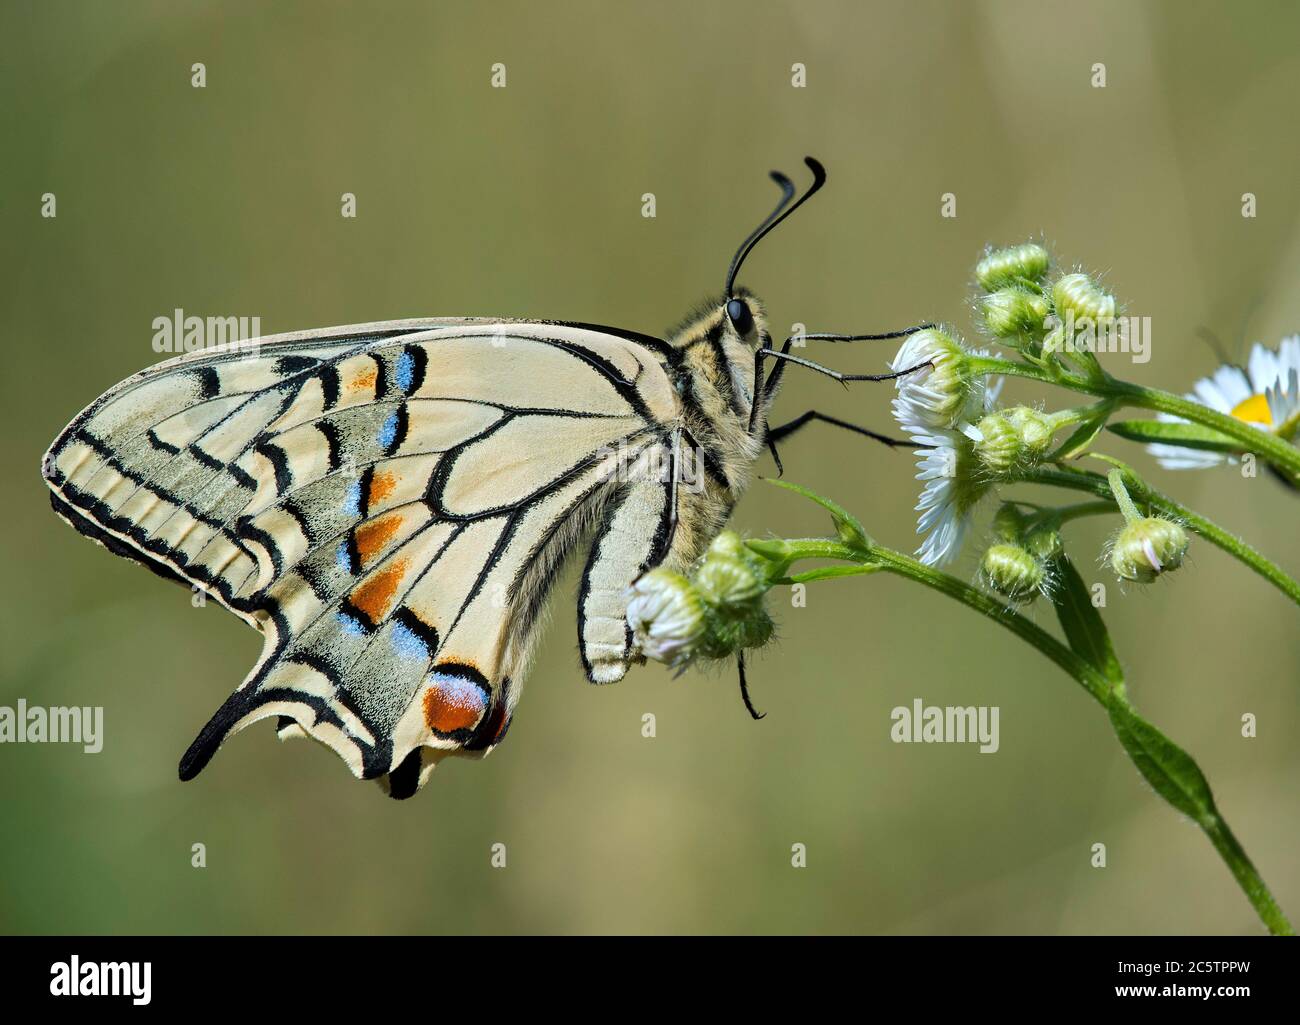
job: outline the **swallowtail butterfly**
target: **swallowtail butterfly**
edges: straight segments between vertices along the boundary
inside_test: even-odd
[[[57,513],[84,535],[162,575],[203,591],[264,635],[264,651],[253,670],[198,734],[179,764],[181,780],[196,776],[231,735],[261,719],[276,718],[280,736],[309,736],[335,750],[357,777],[378,780],[393,798],[413,795],[444,756],[487,754],[506,736],[536,644],[542,610],[560,565],[581,548],[587,552],[578,600],[580,654],[586,675],[593,683],[617,682],[638,659],[625,618],[629,585],[651,566],[688,567],[718,534],[747,485],[762,448],[815,418],[851,426],[813,412],[773,429],[767,417],[787,361],[847,380],[878,380],[897,375],[840,375],[773,345],[761,302],[734,282],[744,258],[762,237],[821,187],[825,171],[807,157],[815,181],[797,202],[791,180],[773,171],[783,198],[732,258],[723,295],[665,339],[585,323],[477,318],[403,320],[278,335],[173,358],[123,381],[83,410],[54,441],[41,467]],[[683,468],[692,457],[701,469],[688,488]],[[809,335],[836,340],[904,335]]]

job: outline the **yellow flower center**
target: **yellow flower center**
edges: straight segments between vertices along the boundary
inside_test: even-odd
[[[1262,394],[1256,394],[1246,399],[1233,408],[1231,412],[1231,416],[1248,423],[1260,424],[1267,427],[1272,425],[1271,415],[1266,396]]]

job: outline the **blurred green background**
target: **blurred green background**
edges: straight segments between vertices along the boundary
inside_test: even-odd
[[[237,620],[82,540],[50,513],[37,462],[54,434],[100,391],[153,361],[151,320],[180,307],[190,314],[261,316],[264,332],[442,313],[570,318],[660,333],[720,284],[733,248],[776,198],[765,172],[816,154],[830,169],[829,187],[754,253],[741,279],[766,299],[776,329],[880,331],[936,317],[971,332],[968,281],[981,246],[1042,234],[1063,260],[1103,272],[1133,312],[1153,317],[1153,359],[1140,367],[1111,356],[1118,373],[1181,391],[1217,362],[1196,331],[1209,328],[1234,355],[1300,329],[1300,141],[1293,124],[1300,79],[1300,9],[1285,3],[797,3],[219,4],[6,2],[0,15],[3,148],[0,455],[6,494],[0,704],[103,704],[107,743],[97,756],[63,745],[0,745],[0,928],[7,932],[1261,932],[1250,907],[1199,831],[1156,798],[1123,756],[1097,706],[1036,653],[946,600],[894,579],[833,580],[811,587],[807,608],[777,607],[782,640],[752,664],[751,689],[767,719],[750,722],[731,676],[639,669],[613,688],[586,685],[576,661],[571,573],[507,744],[484,762],[447,762],[414,801],[392,803],[316,744],[278,744],[268,723],[237,736],[195,783],[176,782],[177,757],[255,659],[260,640]],[[1227,817],[1293,919],[1300,914],[1300,777],[1297,609],[1215,549],[1197,543],[1190,567],[1155,588],[1112,594],[1108,615],[1137,706],[1199,759]],[[912,457],[815,426],[783,447],[788,477],[836,497],[885,542],[914,545]],[[1296,495],[1229,469],[1176,476],[1114,437],[1101,445],[1299,572]],[[928,703],[1001,706],[1001,751],[890,743],[890,710],[919,696]],[[888,430],[889,386],[836,384],[791,372],[779,408],[790,417],[812,406]],[[821,533],[825,518],[803,501],[758,483],[735,518],[750,533]],[[831,347],[808,353],[853,371],[879,370],[892,349]],[[1104,523],[1070,528],[1075,559],[1094,580]],[[1244,712],[1259,717],[1258,739],[1239,737]],[[357,195],[358,218],[340,218],[341,193]],[[508,868],[490,868],[491,844],[507,844]],[[957,219],[938,216],[943,192],[957,195]],[[1108,845],[1108,868],[1088,866],[1095,842]],[[791,868],[791,844],[807,844],[808,868]],[[1258,196],[1258,218],[1242,219],[1241,193]],[[493,63],[507,65],[507,89],[489,88]],[[57,219],[38,214],[44,192],[57,194]],[[193,62],[207,64],[207,88],[190,87]],[[807,65],[807,88],[791,88],[792,63]],[[658,217],[641,217],[642,193],[656,193]],[[191,844],[206,844],[207,868],[191,868]],[[657,715],[658,737],[641,738],[643,713]],[[1093,63],[1106,63],[1107,88],[1090,86]],[[1012,386],[1020,399],[1064,399]]]

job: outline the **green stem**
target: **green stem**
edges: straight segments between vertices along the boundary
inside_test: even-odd
[[[1115,502],[1127,523],[1135,523],[1143,518],[1136,508],[1125,485],[1122,472],[1117,468],[1108,473],[1107,482]]]
[[[1128,475],[1126,482],[1149,508],[1184,525],[1261,576],[1294,602],[1300,606],[1300,584],[1253,547],[1206,518]],[[1041,467],[1019,475],[1017,481],[1062,487],[1089,493],[1114,502],[1107,477],[1088,471],[1059,466],[1054,468]]]
[[[1260,430],[1241,420],[1175,394],[1123,381],[1106,374],[1086,376],[1059,369],[1053,370],[1031,364],[992,357],[971,356],[968,361],[976,373],[1018,376],[1111,400],[1124,405],[1166,413],[1213,429],[1238,441],[1244,450],[1253,453],[1300,478],[1300,449],[1274,434]]]
[[[1250,901],[1257,913],[1272,935],[1287,936],[1294,935],[1293,928],[1242,846],[1225,821],[1216,812],[1202,818],[1198,822]]]
[[[883,570],[915,580],[956,600],[1000,624],[1037,649],[1071,676],[1095,698],[1104,704],[1110,699],[1111,685],[1097,670],[1054,637],[985,592],[975,588],[952,576],[894,550],[875,545],[864,551],[845,544],[823,539],[797,539],[782,541],[785,564],[804,559],[833,559],[854,563],[856,568],[865,573]],[[820,578],[824,571],[814,570],[808,573],[782,577],[776,583],[794,583]]]
[[[1058,525],[1063,525],[1074,520],[1092,516],[1113,514],[1117,509],[1113,501],[1093,501],[1075,504],[1047,510],[1042,515],[1042,519]]]
[[[1122,683],[1109,681],[1092,665],[1042,629],[985,593],[954,577],[896,551],[875,544],[851,545],[824,538],[758,542],[764,554],[776,563],[782,576],[776,583],[788,583],[821,578],[817,574],[842,576],[884,570],[920,583],[950,597],[993,620],[1041,652],[1076,681],[1108,711],[1121,707],[1127,715],[1136,717],[1124,695]],[[1233,833],[1211,803],[1194,817],[1233,875],[1263,923],[1275,935],[1292,935],[1292,927]],[[853,564],[832,575],[819,569],[784,577],[792,563],[807,558],[836,560]],[[1191,763],[1191,758],[1166,740],[1172,749]]]

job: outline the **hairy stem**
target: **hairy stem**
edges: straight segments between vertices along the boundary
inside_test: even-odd
[[[1130,474],[1125,476],[1125,482],[1139,501],[1164,517],[1175,520],[1216,546],[1261,576],[1294,602],[1300,606],[1300,584],[1257,550],[1240,538],[1230,533],[1210,520],[1151,488]],[[1114,501],[1109,482],[1106,476],[1072,467],[1038,467],[1022,474],[1017,479],[1022,482],[1063,487],[1092,494],[1099,498]]]
[[[1033,364],[990,357],[971,356],[968,361],[977,373],[1017,376],[1031,379],[1114,401],[1119,404],[1165,413],[1208,427],[1239,442],[1244,451],[1252,452],[1296,477],[1300,477],[1300,449],[1272,433],[1260,430],[1246,422],[1175,394],[1119,380],[1107,374],[1083,375],[1060,369],[1052,370]]]

